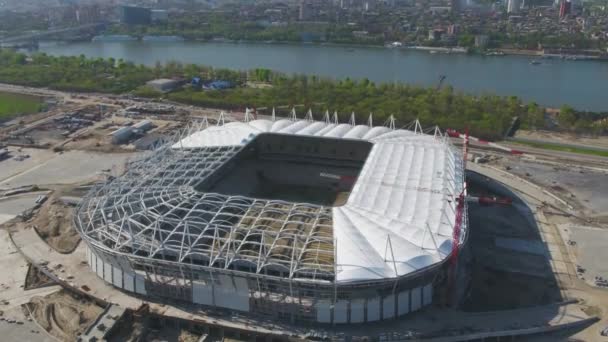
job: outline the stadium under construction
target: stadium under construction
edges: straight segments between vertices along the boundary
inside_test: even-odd
[[[99,277],[118,288],[144,296],[170,298],[209,307],[265,316],[298,324],[352,324],[391,319],[413,312],[434,302],[445,302],[458,252],[467,239],[467,225],[463,155],[439,129],[424,132],[417,121],[410,129],[395,129],[393,120],[382,126],[356,125],[353,118],[349,123],[339,123],[336,117],[316,122],[309,113],[305,119],[283,118],[254,119],[247,113],[243,121],[208,125],[206,121],[192,125],[164,146],[129,163],[126,173],[94,187],[78,208],[73,222],[87,246],[88,263]]]

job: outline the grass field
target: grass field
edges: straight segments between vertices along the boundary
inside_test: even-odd
[[[12,118],[18,115],[33,113],[40,111],[42,107],[42,99],[34,96],[23,95],[19,94],[0,92],[0,121]]]
[[[549,143],[539,142],[517,141],[513,141],[514,143],[528,146],[538,148],[550,150],[567,152],[583,154],[599,156],[604,157],[608,157],[608,151],[596,149],[580,147],[576,146],[571,146]]]

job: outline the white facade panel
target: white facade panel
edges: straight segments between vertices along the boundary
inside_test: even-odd
[[[422,289],[423,288],[419,287],[411,290],[411,311],[415,311],[420,309],[422,305]]]
[[[104,262],[104,280],[109,283],[113,283],[112,274],[112,265],[108,262]]]
[[[193,302],[196,303],[206,305],[213,305],[213,290],[211,285],[206,283],[202,281],[193,281]]]
[[[135,292],[134,281],[135,283],[134,274],[125,270],[123,270],[123,281],[124,289],[131,292]]]
[[[331,323],[331,316],[330,303],[328,302],[319,302],[315,305],[316,311],[316,318],[317,322],[322,323]]]
[[[350,323],[359,323],[364,322],[365,316],[365,301],[362,299],[355,299],[357,300],[352,300],[350,304]]]
[[[368,299],[367,304],[367,321],[370,322],[376,321],[380,320],[380,299],[381,298],[377,297],[376,298]]]
[[[92,272],[96,272],[96,260],[93,253],[89,250],[88,257],[88,261],[90,268],[94,271]],[[87,249],[88,251],[88,248]]]
[[[422,305],[424,306],[432,304],[433,291],[433,287],[432,284],[429,284],[423,287],[423,301]]]
[[[98,256],[96,256],[96,272],[98,276],[99,277],[103,279],[103,266],[104,264],[103,259],[102,259]]]
[[[224,288],[217,286],[214,289],[214,301],[216,306],[235,310],[244,311],[249,311],[249,298],[248,294],[246,294],[234,291],[234,289]]]
[[[398,315],[400,316],[406,314],[410,312],[410,306],[409,295],[410,295],[409,291],[404,291],[399,293],[398,300]]]
[[[122,285],[123,278],[122,273],[123,275],[122,269],[121,269],[117,267],[113,267],[113,282],[114,286],[121,288],[123,288],[123,283]]]
[[[249,311],[250,304],[249,301],[249,292],[246,280],[244,278],[234,277],[221,274],[216,277],[217,281],[214,285],[214,304],[219,307],[242,311]]]
[[[248,283],[246,279],[241,277],[234,277],[234,283],[236,287],[236,291],[240,293],[249,293],[249,288]]]
[[[340,300],[335,303],[334,310],[334,323],[340,324],[341,323],[347,323],[347,318],[348,302],[344,300]]]
[[[145,288],[145,279],[144,275],[137,273],[135,273],[135,292],[139,294],[146,295],[147,293],[146,289]]]
[[[383,299],[383,314],[382,319],[389,319],[394,318],[395,314],[395,296],[391,294]]]
[[[134,272],[134,271],[130,263],[127,258],[121,257],[117,257],[115,260],[116,263],[114,264],[121,268],[124,272]]]
[[[215,286],[224,291],[230,291],[234,292],[236,291],[234,282],[233,281],[232,277],[227,275],[221,274],[213,276],[216,282],[215,281]]]

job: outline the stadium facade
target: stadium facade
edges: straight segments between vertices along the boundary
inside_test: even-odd
[[[98,276],[118,288],[144,296],[161,297],[300,323],[354,324],[396,318],[430,304],[444,292],[450,257],[458,245],[465,243],[467,232],[466,208],[458,199],[464,188],[463,156],[438,129],[426,135],[417,122],[413,130],[330,121],[327,115],[325,121],[286,119],[250,120],[247,115],[245,121],[208,126],[202,122],[185,130],[167,145],[130,163],[125,174],[95,187],[80,205],[73,222],[87,246],[88,263]]]

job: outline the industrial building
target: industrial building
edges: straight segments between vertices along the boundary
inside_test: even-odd
[[[123,144],[127,142],[132,138],[133,134],[133,130],[131,126],[124,126],[126,127],[121,127],[110,133],[112,144],[119,145],[119,144]]]
[[[169,79],[157,79],[146,82],[146,85],[160,92],[169,92],[176,89],[176,88],[180,86],[181,82],[177,80]]]
[[[149,120],[143,120],[133,125],[130,125],[122,127],[110,133],[112,144],[118,145],[127,143],[135,137],[140,137],[153,128],[154,128],[154,124]]]
[[[466,203],[461,200],[464,189],[463,156],[438,129],[427,135],[416,122],[413,130],[395,129],[394,122],[386,126],[359,125],[339,122],[326,116],[325,121],[290,119],[253,120],[247,113],[244,122],[223,123],[223,118],[213,127],[201,122],[179,133],[170,143],[130,163],[125,174],[95,187],[82,202],[74,218],[74,224],[87,246],[88,263],[100,278],[116,287],[145,296],[166,298],[299,324],[353,324],[397,318],[431,304],[445,294],[453,259],[467,239]]]

